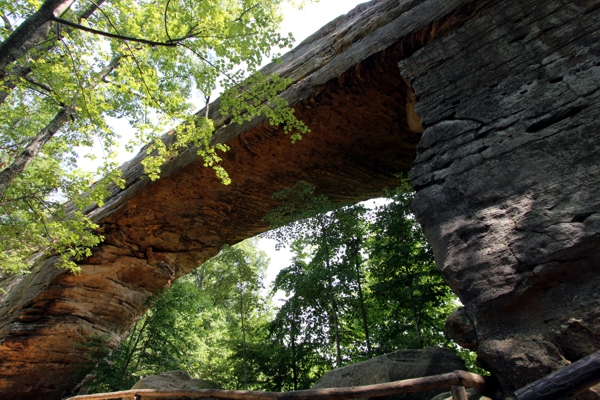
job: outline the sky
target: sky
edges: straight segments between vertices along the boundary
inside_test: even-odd
[[[306,4],[301,11],[296,8],[289,5],[284,5],[284,19],[281,29],[282,33],[292,32],[297,44],[301,42],[307,37],[332,20],[341,15],[345,14],[354,8],[359,4],[366,2],[368,0],[322,0]]]

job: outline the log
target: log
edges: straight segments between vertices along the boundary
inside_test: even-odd
[[[600,351],[588,356],[570,365],[564,367],[539,380],[532,383],[516,391],[515,394],[518,400],[550,400],[574,395],[583,391],[596,384],[600,383]]]
[[[378,384],[355,387],[300,390],[298,391],[281,393],[267,392],[215,389],[175,390],[140,389],[115,392],[75,396],[66,400],[103,400],[126,397],[141,396],[142,400],[145,396],[158,397],[188,397],[203,398],[212,397],[226,399],[251,400],[270,400],[274,399],[291,400],[310,399],[317,398],[321,400],[334,400],[384,396],[445,388],[455,385],[478,388],[486,388],[486,382],[484,377],[463,371],[455,371],[450,373]]]

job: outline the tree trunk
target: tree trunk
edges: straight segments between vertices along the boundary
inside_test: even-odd
[[[128,353],[125,364],[124,364],[121,375],[121,380],[124,379],[129,365],[133,358],[133,355],[142,337],[142,335],[149,322],[152,318],[147,316],[141,328],[137,333],[137,337],[133,343],[133,345]],[[134,330],[131,334],[135,333],[135,329],[137,326],[137,322],[134,326]],[[145,348],[147,346],[144,346],[144,350]],[[139,358],[138,361],[139,364]]]
[[[357,278],[359,298],[360,305],[362,314],[363,324],[365,335],[367,348],[367,352],[369,359],[372,355],[371,346],[367,320],[367,316],[364,301],[362,290],[361,279],[358,254],[359,250],[358,241],[357,242],[354,249],[355,259],[355,263]]]
[[[0,172],[0,199],[2,199],[6,190],[18,175],[21,174],[39,153],[43,147],[58,131],[74,115],[77,101],[77,95],[72,101],[71,105],[62,108],[48,124],[38,134],[15,159],[9,166]],[[116,55],[113,59],[98,76],[98,80],[94,82],[94,86],[100,82],[117,67],[123,57],[122,55]]]
[[[70,7],[74,0],[46,0],[37,11],[20,24],[0,46],[0,79],[6,75],[6,67],[20,57],[25,49],[25,52],[37,45],[45,38],[52,25],[53,18],[58,17]]]
[[[292,358],[292,371],[293,385],[294,391],[298,390],[298,374],[297,370],[296,349],[296,323],[297,313],[295,299],[294,297],[293,302],[293,310],[291,331],[290,340],[291,340]]]
[[[39,133],[15,159],[10,166],[0,172],[0,198],[2,198],[6,190],[18,175],[22,173],[38,154],[42,148],[70,118],[74,114],[75,105],[74,104],[63,108],[58,112],[50,123],[43,129]]]
[[[241,324],[243,344],[243,359],[244,381],[244,390],[247,390],[247,365],[246,344],[245,325],[244,321],[243,298],[243,294],[241,289],[240,292],[240,308]]]
[[[328,274],[328,282],[330,298],[332,313],[332,320],[334,327],[336,347],[336,360],[338,368],[342,366],[341,353],[340,339],[339,334],[339,328],[337,312],[337,306],[334,295],[333,290],[332,273],[330,263],[329,250],[328,237],[326,232],[324,228],[322,228],[322,236],[324,239],[326,262],[326,266]]]
[[[414,296],[413,280],[409,273],[408,268],[406,268],[407,276],[409,276],[409,292],[410,298],[413,317],[414,322],[418,341],[420,349],[423,347],[421,336],[420,328],[416,306]]]
[[[15,66],[8,74],[8,79],[2,84],[3,88],[0,91],[0,105],[4,102],[10,93],[16,86],[16,82],[20,78],[27,76],[31,71],[31,66],[30,61],[39,59],[46,52],[39,52],[29,58],[27,64],[22,66]],[[15,60],[24,56],[34,47],[41,43],[50,41],[49,32],[52,22],[47,22],[38,28],[31,36],[13,55]],[[106,0],[100,0],[93,3],[86,9],[81,12],[78,16],[78,21],[89,18],[99,7]],[[61,30],[63,34],[73,30],[71,27],[66,27]],[[48,48],[46,44],[45,49]],[[3,76],[1,72],[0,76]]]

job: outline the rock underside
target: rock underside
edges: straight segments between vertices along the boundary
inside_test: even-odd
[[[266,230],[262,217],[276,205],[270,195],[303,179],[336,201],[356,201],[383,194],[384,188],[398,184],[395,174],[411,172],[411,182],[418,192],[413,208],[434,248],[438,268],[466,307],[454,330],[474,328],[463,340],[478,349],[479,361],[497,377],[506,394],[600,348],[600,184],[599,88],[600,84],[600,0],[375,0],[330,23],[285,56],[282,63],[265,67],[292,79],[293,85],[283,95],[313,132],[292,146],[288,137],[259,118],[242,126],[231,124],[218,111],[218,101],[209,108],[217,126],[214,141],[230,145],[222,163],[233,181],[224,187],[191,148],[165,166],[161,179],[151,184],[143,175],[139,156],[124,166],[125,190],[116,189],[103,207],[88,210],[106,239],[82,265],[82,273],[76,276],[54,268],[54,258],[40,259],[31,274],[12,281],[0,307],[0,393],[10,399],[59,399],[68,393],[92,366],[87,360],[85,343],[100,336],[113,347],[146,310],[146,299],[215,254],[223,244],[232,244]]]

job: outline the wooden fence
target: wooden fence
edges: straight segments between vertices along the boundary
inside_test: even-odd
[[[516,391],[515,394],[518,400],[552,400],[560,398],[574,396],[595,385],[600,383],[600,351],[579,360],[552,373],[547,376],[524,387]]]
[[[214,389],[176,390],[137,389],[116,392],[74,396],[66,400],[104,400],[126,398],[133,398],[142,400],[146,397],[152,397],[156,398],[167,397],[213,398],[224,399],[253,400],[270,400],[274,399],[293,400],[307,399],[334,400],[377,397],[446,388],[450,389],[454,400],[467,400],[466,388],[486,388],[486,379],[479,375],[463,371],[455,371],[450,373],[365,386],[302,390],[283,393]]]

